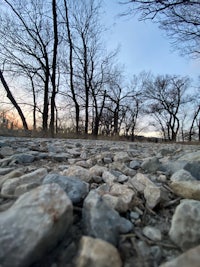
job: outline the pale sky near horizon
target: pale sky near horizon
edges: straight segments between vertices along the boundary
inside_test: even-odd
[[[193,60],[179,55],[179,51],[173,49],[170,43],[170,39],[165,36],[165,32],[159,29],[157,24],[148,21],[144,22],[138,21],[138,19],[134,17],[126,16],[119,17],[118,15],[127,9],[128,6],[120,5],[117,0],[108,0],[104,2],[105,18],[103,19],[105,26],[109,28],[107,35],[106,42],[108,49],[113,49],[120,45],[120,51],[118,56],[120,64],[125,65],[125,72],[129,76],[140,73],[142,71],[150,71],[154,74],[172,74],[184,76],[189,76],[195,80],[200,74],[199,70],[200,68],[200,60]]]

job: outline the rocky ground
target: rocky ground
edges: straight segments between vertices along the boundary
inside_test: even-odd
[[[200,254],[200,146],[175,144],[155,143],[139,143],[79,140],[40,139],[5,137],[0,137],[0,257],[0,267],[112,267],[152,267],[199,266]]]

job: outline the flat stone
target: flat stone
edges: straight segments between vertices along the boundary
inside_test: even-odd
[[[177,182],[173,182],[170,184],[170,188],[174,191],[173,192],[179,196],[183,197],[184,198],[192,199],[196,200],[200,200],[200,181],[175,181]]]
[[[3,267],[25,267],[29,266],[44,255],[47,251],[57,244],[57,243],[67,232],[72,222],[72,203],[60,186],[56,184],[49,184],[40,186],[29,192],[24,194],[15,202],[11,208],[6,211],[0,213],[0,262]]]
[[[13,170],[7,174],[1,177],[0,178],[0,188],[2,187],[3,183],[9,179],[16,178],[22,176],[24,173],[23,169],[15,169],[17,170]]]
[[[199,229],[200,221],[200,201],[192,200],[183,200],[176,208],[175,212],[172,218],[171,227],[169,233],[169,235],[172,241],[180,247],[181,249],[186,250],[200,244],[200,233]]]
[[[200,161],[200,151],[195,151],[197,152],[193,152],[185,154],[177,159],[179,160],[177,161],[185,161],[187,162]]]
[[[184,169],[191,173],[191,175],[197,179],[198,180],[200,180],[200,159],[199,161],[189,162],[184,166]]]
[[[100,239],[90,237],[86,236],[83,236],[80,241],[80,246],[79,248],[78,257],[76,261],[76,267],[112,267],[110,266],[116,267],[120,267],[122,266],[122,262],[118,251],[113,245],[107,242]]]
[[[156,157],[153,157],[145,159],[141,165],[141,168],[148,172],[153,173],[154,173],[159,170],[161,169],[161,164],[158,158]]]
[[[115,153],[114,157],[114,161],[126,162],[131,160],[130,159],[130,158],[127,152],[118,152],[116,153]]]

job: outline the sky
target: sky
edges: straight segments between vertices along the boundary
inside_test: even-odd
[[[126,10],[128,6],[120,5],[117,0],[106,0],[104,3],[104,7],[105,13],[103,22],[108,29],[106,36],[106,44],[109,50],[115,49],[119,44],[120,50],[118,57],[120,63],[124,65],[125,74],[126,73],[131,76],[139,73],[142,71],[150,71],[154,74],[166,74],[186,76],[190,76],[193,80],[197,80],[197,78],[200,73],[200,61],[190,59],[179,55],[179,51],[173,49],[170,43],[170,39],[165,36],[165,32],[159,29],[158,25],[149,21],[143,22],[134,17],[128,16],[123,16],[119,17],[118,15]]]

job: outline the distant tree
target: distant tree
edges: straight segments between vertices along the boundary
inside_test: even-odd
[[[123,0],[120,2],[128,4],[130,8],[128,10],[125,14],[132,14],[138,16],[140,20],[149,20],[154,21],[159,24],[161,29],[165,30],[167,34],[172,40],[175,47],[180,50],[183,55],[188,54],[198,58],[200,57],[200,50],[199,46],[200,38],[199,32],[200,32],[200,0],[159,0],[161,1],[153,0]]]
[[[186,96],[186,92],[189,86],[190,81],[189,78],[185,77],[169,76],[171,75],[162,76],[160,75],[147,80],[145,84],[145,89],[144,93],[145,97],[148,101],[148,113],[154,116],[154,117],[158,122],[161,126],[164,136],[167,136],[168,140],[176,141],[177,137],[180,127],[180,121],[179,117],[180,107],[184,104],[191,100]]]

